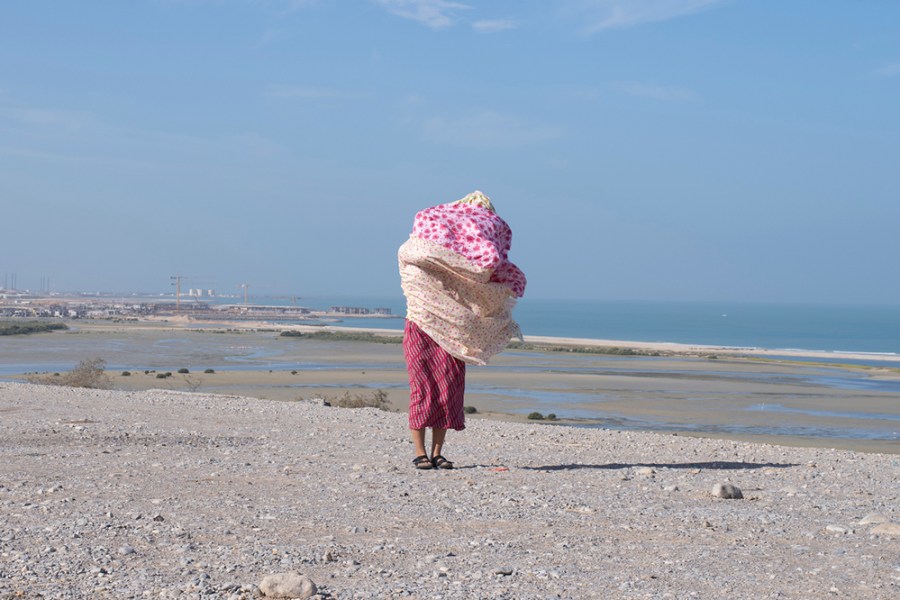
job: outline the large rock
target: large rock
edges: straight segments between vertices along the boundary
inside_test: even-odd
[[[711,490],[712,495],[720,498],[729,499],[742,499],[743,495],[739,487],[726,483],[716,483]]]
[[[265,577],[259,585],[260,590],[266,598],[299,599],[309,599],[317,593],[317,587],[309,578],[296,572],[289,572],[270,575]]]
[[[882,523],[874,527],[871,531],[872,534],[894,536],[900,536],[900,524],[896,523]]]
[[[879,513],[869,513],[859,521],[860,525],[876,524],[887,523],[891,521],[885,514]]]

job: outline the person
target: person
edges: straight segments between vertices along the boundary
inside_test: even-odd
[[[508,259],[512,236],[511,228],[497,213],[490,199],[478,190],[459,200],[425,209],[416,214],[411,235],[398,251],[402,290],[408,303],[403,345],[410,385],[409,426],[415,451],[414,466],[419,469],[452,469],[454,464],[442,455],[447,429],[461,430],[465,428],[464,399],[466,364],[485,365],[492,356],[502,351],[513,337],[522,337],[519,328],[511,316],[515,301],[524,295],[527,280],[521,270]],[[426,448],[426,428],[432,428],[430,455]]]

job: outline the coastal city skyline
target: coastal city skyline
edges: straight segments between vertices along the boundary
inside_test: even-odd
[[[892,3],[755,3],[744,0],[600,0],[516,1],[382,0],[144,0],[126,3],[6,3],[0,10],[0,221],[0,273],[7,276],[4,287],[42,291],[171,292],[171,276],[195,277],[190,288],[214,288],[223,294],[282,294],[399,297],[396,250],[407,239],[415,211],[482,189],[514,230],[510,257],[529,277],[526,298],[769,302],[898,305],[900,285],[892,264],[900,251],[900,181],[895,170],[900,161],[900,5]]]

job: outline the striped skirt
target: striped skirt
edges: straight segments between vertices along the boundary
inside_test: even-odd
[[[465,363],[449,354],[413,322],[406,320],[403,345],[408,371],[410,386],[409,426],[412,429],[433,428],[461,430],[465,428],[465,419],[463,407],[465,384]]]

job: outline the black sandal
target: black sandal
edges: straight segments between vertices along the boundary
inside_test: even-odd
[[[426,470],[434,468],[434,466],[427,456],[428,455],[420,455],[413,459],[413,463],[415,468],[419,469]]]
[[[441,455],[437,455],[432,458],[431,462],[434,468],[439,469],[453,469],[453,463]]]

